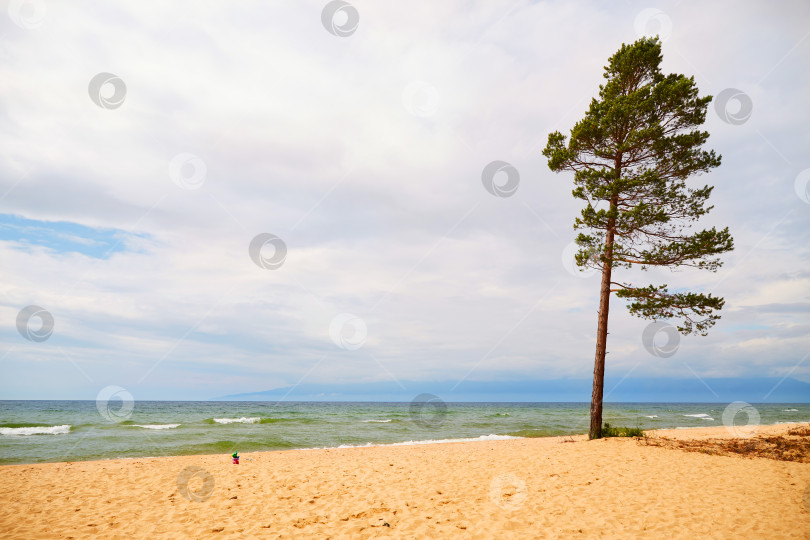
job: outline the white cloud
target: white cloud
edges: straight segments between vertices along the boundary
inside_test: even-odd
[[[47,307],[58,321],[53,338],[38,348],[22,340],[10,324],[1,336],[9,358],[59,366],[60,377],[73,370],[65,397],[92,397],[97,389],[73,367],[64,370],[62,348],[99,383],[137,386],[142,395],[161,396],[171,387],[182,397],[206,397],[295,383],[326,354],[328,358],[308,375],[311,381],[460,378],[478,362],[471,378],[590,376],[599,279],[578,279],[565,272],[559,255],[575,235],[570,226],[578,210],[568,175],[552,175],[540,153],[550,130],[568,130],[582,115],[602,79],[601,68],[621,43],[636,39],[633,22],[643,3],[606,9],[597,3],[448,3],[386,4],[357,2],[361,25],[352,37],[338,38],[325,31],[320,21],[321,2],[268,4],[244,2],[215,5],[50,3],[44,24],[30,31],[2,21],[0,194],[5,212],[48,221],[63,220],[145,234],[129,240],[131,249],[101,260],[0,243],[3,264],[2,313],[11,322],[20,308],[33,302]],[[698,355],[691,366],[700,373],[733,372],[764,375],[794,366],[808,339],[786,336],[788,322],[806,319],[807,312],[775,313],[761,306],[807,302],[808,281],[784,276],[807,267],[808,206],[793,193],[793,180],[806,163],[810,42],[802,41],[810,14],[802,3],[770,8],[724,4],[698,8],[687,4],[662,8],[672,21],[672,34],[664,45],[664,70],[694,74],[703,95],[736,86],[750,95],[755,107],[750,121],[738,127],[721,122],[709,107],[709,146],[723,154],[723,167],[697,180],[715,185],[711,223],[730,226],[738,247],[718,274],[647,272],[643,280],[710,290],[728,299],[725,317],[708,338],[684,338],[680,352]],[[639,342],[646,321],[631,318],[613,301],[608,370],[689,376],[680,362],[655,363]],[[288,259],[278,271],[259,270],[246,255],[249,241],[262,231],[278,235],[288,244]],[[339,351],[329,339],[329,321],[344,312],[358,314],[368,325],[368,340],[358,351]],[[522,179],[515,196],[499,199],[482,189],[481,169],[496,158],[518,168]],[[88,81],[102,70],[122,77],[128,90],[122,107],[102,110],[88,98]],[[171,181],[168,163],[180,153],[193,153],[205,163],[207,175],[199,189],[186,191]],[[440,96],[434,113],[423,117],[409,113],[401,94],[414,81],[426,81]],[[15,381],[0,387],[5,394],[46,398],[57,384]],[[775,332],[773,338],[722,329],[753,320]],[[764,367],[753,345],[765,340],[780,352]]]

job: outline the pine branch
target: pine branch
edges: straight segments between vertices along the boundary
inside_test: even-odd
[[[725,299],[699,293],[669,293],[666,285],[656,286],[651,285],[646,287],[636,288],[628,288],[617,291],[616,297],[635,300],[628,305],[629,313],[647,319],[667,319],[675,317],[683,318],[682,324],[677,327],[680,332],[686,334],[692,333],[706,335],[709,328],[721,317],[713,312],[722,309]]]

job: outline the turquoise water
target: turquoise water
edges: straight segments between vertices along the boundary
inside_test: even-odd
[[[95,401],[0,401],[0,464],[72,461],[132,457],[247,452],[273,450],[443,441],[461,439],[489,439],[550,436],[587,433],[589,422],[589,403],[446,403],[436,400],[411,403],[213,402],[140,401],[129,406],[121,402],[100,411]],[[610,424],[648,429],[663,428],[723,426],[723,414],[727,404],[673,403],[607,403],[603,419]],[[762,424],[810,421],[810,404],[753,404]],[[747,413],[739,413],[732,420],[737,425],[749,423]]]

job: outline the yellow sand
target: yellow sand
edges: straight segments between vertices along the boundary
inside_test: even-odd
[[[574,442],[553,438],[424,445],[250,453],[234,466],[226,455],[192,456],[10,466],[0,467],[0,536],[6,538],[81,538],[91,536],[107,538],[389,538],[810,538],[810,465],[757,458],[727,457],[647,446],[630,439],[585,440],[576,436]],[[708,430],[674,430],[660,434],[686,436],[729,436],[724,427]],[[178,476],[189,465],[206,471],[187,481],[188,491],[178,488]],[[769,426],[758,433],[778,433],[788,426]]]

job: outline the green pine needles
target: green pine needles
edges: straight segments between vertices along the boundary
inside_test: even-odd
[[[722,265],[718,255],[733,249],[733,240],[727,228],[720,230],[713,228],[691,233],[689,226],[712,209],[707,203],[713,187],[686,187],[687,178],[707,172],[720,165],[721,159],[714,151],[702,149],[710,134],[698,129],[704,122],[711,96],[700,97],[693,77],[661,73],[661,42],[656,38],[643,38],[630,45],[624,45],[610,58],[604,74],[606,80],[584,117],[572,128],[569,139],[559,132],[550,133],[544,153],[553,172],[572,171],[574,176],[573,196],[586,202],[580,216],[575,219],[574,228],[582,230],[575,239],[580,248],[576,258],[578,266],[599,268],[602,272],[602,283],[595,377],[604,358],[610,293],[627,300],[630,314],[649,319],[680,319],[679,332],[704,335],[719,317],[724,300],[711,294],[670,292],[666,285],[637,286],[612,279],[612,269],[637,265],[646,270],[650,266],[691,267],[715,271]],[[599,388],[599,423],[590,430],[592,438],[601,432],[601,392]]]

